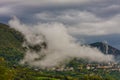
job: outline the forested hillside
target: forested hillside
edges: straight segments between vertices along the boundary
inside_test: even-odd
[[[119,72],[109,72],[101,70],[99,70],[95,71],[86,69],[86,65],[89,64],[83,59],[79,60],[77,59],[73,59],[70,63],[66,65],[64,70],[62,71],[58,70],[58,67],[56,70],[52,70],[46,69],[35,68],[28,66],[20,65],[19,62],[23,57],[25,53],[25,51],[23,47],[22,48],[22,43],[24,40],[23,35],[19,32],[13,29],[12,29],[8,26],[4,24],[0,24],[0,80],[115,80],[119,79]],[[75,69],[69,70],[71,67]],[[113,78],[117,77],[116,78],[116,79]]]
[[[20,32],[13,30],[15,29],[12,29],[8,26],[4,24],[0,24],[0,56],[5,58],[5,60],[6,60],[13,63],[17,63],[23,56],[24,51],[22,47],[23,37],[21,34],[22,33],[18,33]]]

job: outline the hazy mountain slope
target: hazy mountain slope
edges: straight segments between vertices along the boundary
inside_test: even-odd
[[[0,56],[5,58],[6,60],[14,63],[18,61],[22,58],[23,54],[22,44],[23,40],[23,36],[18,32],[13,29],[12,29],[8,26],[4,24],[1,24],[0,22]]]
[[[23,56],[24,51],[22,47],[22,42],[24,41],[23,37],[20,32],[16,31],[17,30],[11,29],[8,25],[2,24],[0,22],[0,56],[3,57],[8,61],[15,63],[19,61]],[[100,42],[95,42],[97,43],[90,44],[90,46],[95,47],[97,47],[101,52],[106,53],[106,47],[105,45],[107,44]],[[108,54],[109,54],[116,55],[114,56],[120,55],[120,50],[117,49],[109,45],[108,46]]]
[[[106,44],[108,47],[108,54],[112,54],[112,55],[116,56],[120,55],[120,50],[117,49],[103,42],[98,42],[90,44],[90,46],[95,47],[96,47],[101,51],[106,54]]]
[[[4,48],[8,47],[20,49],[21,48],[21,44],[23,40],[22,35],[18,32],[13,29],[9,28],[10,27],[4,24],[0,24],[0,48]]]

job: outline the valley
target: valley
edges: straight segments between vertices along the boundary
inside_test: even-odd
[[[26,64],[27,65],[20,64],[20,62],[24,57],[26,50],[26,48],[22,46],[22,44],[24,41],[24,36],[19,32],[15,30],[10,28],[9,26],[4,24],[0,24],[0,80],[119,80],[120,78],[120,64],[118,59],[119,59],[120,54],[120,50],[117,49],[107,44],[108,48],[107,46],[108,49],[106,49],[106,44],[102,42],[100,42],[94,43],[89,45],[92,47],[97,48],[102,52],[105,54],[109,54],[114,55],[118,62],[112,62],[104,63],[92,62],[87,59],[79,58],[71,58],[71,60],[67,63],[63,65],[59,65],[51,68],[46,68],[42,69],[38,67],[34,67]],[[33,49],[37,50],[40,48],[35,47],[29,47]],[[43,47],[39,47],[41,48]],[[107,50],[109,51],[106,51]]]

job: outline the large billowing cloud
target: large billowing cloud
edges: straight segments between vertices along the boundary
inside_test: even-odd
[[[82,46],[78,43],[76,43],[75,38],[68,34],[67,30],[64,24],[60,23],[53,22],[51,23],[39,23],[36,25],[32,25],[32,26],[21,23],[17,18],[11,19],[9,23],[11,27],[19,31],[24,35],[26,40],[24,44],[22,44],[28,48],[24,58],[21,62],[22,64],[26,64],[26,63],[30,65],[31,66],[36,66],[42,68],[49,68],[60,65],[65,64],[63,63],[67,62],[73,58],[77,58],[79,59],[81,58],[86,59],[90,61],[101,62],[105,62],[114,61],[114,57],[111,55],[106,54],[106,55],[102,53],[98,50],[96,48],[92,48],[88,46]],[[33,46],[31,47],[38,46],[42,47],[40,48],[41,50],[36,52],[36,50],[34,49],[29,48],[29,46]],[[44,43],[42,42],[45,42],[47,46],[47,48],[44,48],[44,46],[40,44]]]
[[[77,38],[82,35],[82,36],[87,37],[85,41],[92,40],[93,40],[93,42],[100,40],[104,40],[104,35],[105,37],[106,35],[105,40],[112,41],[110,42],[113,46],[113,42],[114,41],[115,46],[119,46],[119,44],[118,42],[120,39],[118,35],[120,34],[119,22],[120,18],[120,0],[0,0],[0,16],[1,22],[8,21],[9,17],[14,16],[14,15],[20,18],[24,23],[28,23],[32,24],[40,22],[43,23],[48,22],[46,23],[53,22],[57,22],[65,25],[69,33],[75,36],[77,36]],[[111,36],[111,38],[110,38],[106,36]],[[114,40],[113,41],[110,39],[113,39],[114,37]],[[96,40],[94,40],[95,38],[96,36]],[[117,37],[116,35],[117,33]]]

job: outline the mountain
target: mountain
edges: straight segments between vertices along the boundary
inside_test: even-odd
[[[118,56],[119,55],[120,57],[120,50],[117,49],[104,42],[97,42],[95,43],[90,44],[91,47],[95,47],[99,49],[99,50],[105,54],[110,54],[116,56]]]
[[[9,27],[8,25],[0,23],[0,57],[4,57],[5,59],[6,60],[13,63],[17,63],[19,60],[23,58],[25,52],[22,46],[23,41],[24,41],[23,35],[19,32]],[[98,42],[90,44],[91,47],[96,47],[102,52],[105,54],[111,54],[116,56],[120,55],[120,50],[117,49],[103,42]],[[37,48],[33,46],[30,48],[34,48],[39,49],[39,47]]]
[[[17,63],[23,56],[24,51],[22,47],[23,37],[21,33],[15,30],[10,28],[8,25],[0,23],[0,57],[4,57],[5,59],[6,60],[13,63]]]
[[[8,25],[2,24],[0,22],[0,48],[3,47],[7,48],[5,47],[7,47],[20,49],[21,48],[21,44],[23,41],[23,37],[21,33],[13,29],[11,29]]]
[[[23,58],[25,51],[23,47],[22,48],[22,44],[24,40],[23,35],[19,32],[15,30],[10,28],[8,25],[2,24],[0,22],[0,80],[118,80],[120,79],[119,74],[119,72],[116,72],[114,73],[102,70],[94,70],[96,71],[86,69],[86,65],[88,65],[88,63],[83,59],[77,60],[79,59],[74,59],[69,63],[65,65],[69,66],[65,68],[65,71],[58,71],[54,70],[52,71],[46,70],[48,69],[42,70],[34,69],[28,66],[16,65],[13,64],[18,64],[19,61]],[[98,42],[96,43],[91,44],[92,47],[96,47],[98,48],[105,53],[106,53],[105,47],[106,48],[104,43]],[[108,51],[110,54],[119,55],[119,50],[116,49],[110,46],[108,46]],[[31,46],[31,45],[28,47],[38,50],[40,49],[40,47],[36,45],[37,46]],[[70,71],[67,69],[71,69],[70,68],[75,70]],[[44,43],[43,45],[46,47],[47,45]]]

